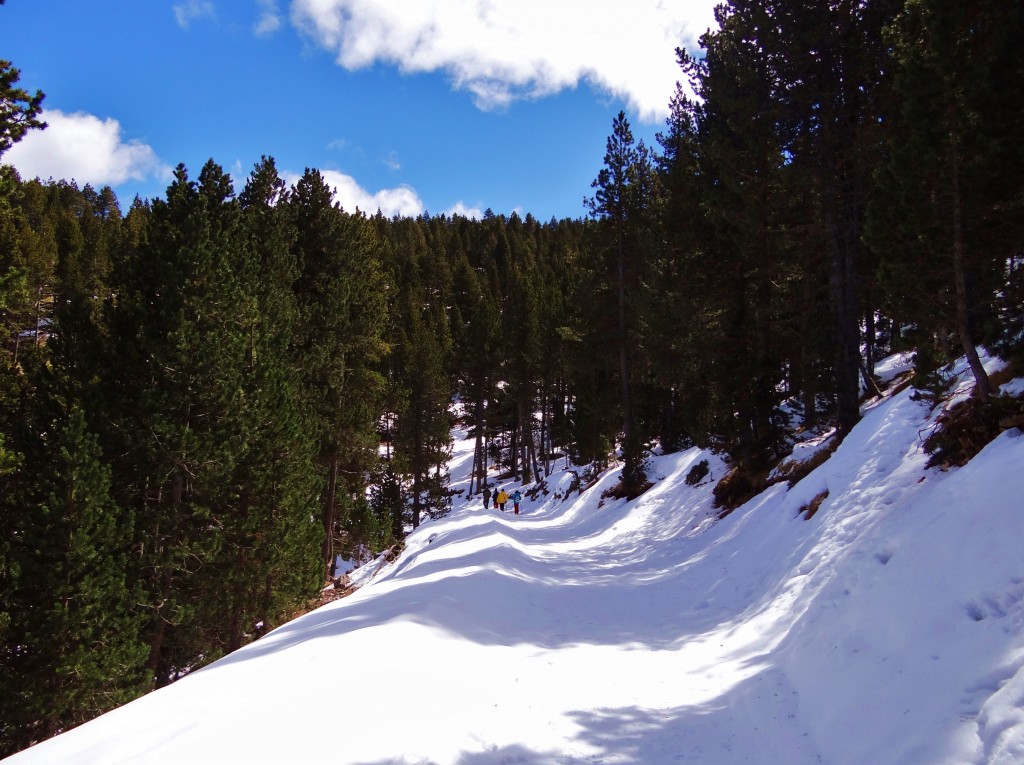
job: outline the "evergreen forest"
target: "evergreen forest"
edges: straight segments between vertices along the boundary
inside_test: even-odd
[[[681,80],[656,147],[635,140],[625,113],[611,119],[605,157],[584,197],[585,219],[540,221],[528,214],[397,218],[341,208],[316,168],[290,186],[265,156],[240,185],[212,159],[200,169],[178,166],[164,198],[119,200],[110,188],[25,178],[0,165],[0,757],[68,729],[211,662],[316,605],[325,585],[342,580],[337,560],[362,561],[401,545],[404,533],[451,506],[445,471],[455,418],[477,438],[473,492],[483,491],[488,464],[539,490],[558,459],[579,467],[580,490],[601,470],[621,469],[618,496],[637,497],[647,486],[645,455],[699,444],[725,454],[733,471],[715,492],[723,513],[754,495],[800,434],[835,429],[837,443],[857,422],[863,397],[877,394],[874,361],[894,351],[914,352],[915,386],[938,399],[953,360],[966,356],[975,381],[963,429],[990,432],[1023,413],[1020,402],[998,395],[982,364],[980,347],[1024,369],[1024,56],[1024,4],[989,0],[727,0],[696,53],[677,50]],[[0,157],[29,130],[42,129],[43,94],[21,90],[15,64],[0,60]]]

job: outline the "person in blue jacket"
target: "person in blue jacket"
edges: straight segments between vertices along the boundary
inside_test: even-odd
[[[514,514],[519,514],[520,504],[522,499],[522,495],[520,491],[516,489],[511,496],[512,501],[514,506]]]

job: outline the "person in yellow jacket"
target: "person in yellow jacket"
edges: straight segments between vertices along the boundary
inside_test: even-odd
[[[502,512],[506,511],[505,510],[505,506],[507,502],[509,497],[507,493],[503,487],[498,493],[496,498],[496,502]]]

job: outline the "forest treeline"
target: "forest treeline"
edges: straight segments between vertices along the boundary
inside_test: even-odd
[[[619,495],[635,497],[647,486],[645,454],[697,444],[721,451],[734,469],[721,503],[741,501],[803,431],[849,433],[882,353],[913,349],[918,387],[938,392],[950,360],[967,356],[979,413],[1002,407],[979,359],[979,345],[1021,366],[1024,349],[1024,60],[1014,48],[1024,35],[1024,5],[993,0],[866,0],[808,4],[791,0],[733,0],[721,6],[699,56],[678,51],[682,80],[656,148],[635,141],[625,114],[613,119],[604,161],[586,198],[587,219],[540,222],[529,214],[395,218],[343,210],[316,169],[289,186],[266,157],[239,187],[212,159],[193,177],[179,165],[163,199],[134,200],[125,211],[111,189],[26,179],[4,167],[0,186],[0,755],[9,754],[167,683],[256,638],[309,605],[333,575],[336,557],[370,556],[396,544],[426,516],[441,516],[452,503],[445,472],[456,411],[477,444],[471,493],[482,490],[488,463],[515,480],[542,485],[555,460],[567,458],[585,473],[620,466]],[[41,98],[17,89],[17,69],[0,61],[0,154],[39,122]]]

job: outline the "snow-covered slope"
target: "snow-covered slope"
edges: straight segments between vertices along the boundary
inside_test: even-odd
[[[186,679],[9,759],[11,763],[324,763],[465,765],[676,762],[911,765],[1024,763],[1024,435],[1008,430],[962,470],[926,470],[920,442],[935,415],[905,392],[875,404],[831,459],[790,490],[780,483],[720,521],[711,508],[711,482],[691,488],[683,480],[694,463],[708,458],[714,480],[724,473],[719,459],[697,450],[652,459],[653,488],[635,502],[602,501],[601,493],[617,479],[613,472],[581,496],[565,497],[571,476],[552,476],[548,496],[526,501],[520,517],[483,508],[479,499],[457,503],[454,513],[411,534],[405,552],[353,595],[308,614]],[[452,465],[456,488],[467,469],[472,442],[460,442]],[[800,508],[827,489],[829,495],[811,520],[801,518]]]

